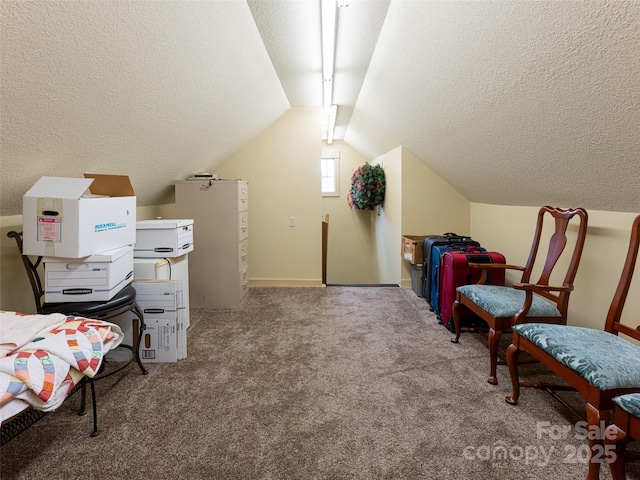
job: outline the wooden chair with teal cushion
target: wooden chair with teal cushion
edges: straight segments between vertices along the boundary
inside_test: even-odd
[[[626,480],[625,467],[626,454],[625,449],[625,445],[632,440],[640,440],[640,393],[633,393],[613,398],[615,405],[616,403],[614,417],[615,423],[607,427],[604,437],[605,447],[604,453],[609,463],[613,480]]]
[[[456,334],[452,342],[459,343],[462,319],[474,315],[479,317],[489,325],[488,341],[490,364],[489,383],[497,384],[498,348],[502,332],[509,330],[512,325],[529,321],[560,324],[566,324],[569,298],[577,271],[586,237],[588,217],[585,209],[579,208],[565,210],[547,206],[539,209],[533,242],[525,267],[505,264],[468,264],[472,267],[484,269],[478,284],[460,286],[456,290],[456,298],[453,305],[453,316]],[[571,258],[561,284],[556,286],[549,283],[553,278],[561,277],[562,272],[554,272],[555,268],[567,245],[567,231],[572,224],[577,224],[577,233],[573,251],[564,252]],[[493,269],[509,269],[523,272],[520,281],[509,286],[487,285],[483,283]],[[551,233],[545,255],[540,247],[545,234]],[[541,271],[540,276],[536,282],[531,280],[534,271]],[[539,258],[545,262],[535,262]]]
[[[619,336],[620,333],[640,342],[640,321],[633,326],[621,322],[623,308],[629,291],[640,244],[640,214],[633,222],[629,246],[621,276],[605,321],[604,330],[575,326],[535,323],[518,324],[512,327],[513,333],[512,342],[507,351],[507,360],[513,388],[513,394],[505,398],[508,404],[516,405],[519,399],[520,387],[541,387],[540,383],[520,382],[518,371],[518,357],[521,351],[527,352],[563,379],[586,400],[586,415],[589,431],[595,433],[588,436],[591,455],[587,480],[598,480],[600,464],[606,460],[603,445],[603,432],[596,434],[609,420],[611,411],[615,405],[614,398],[621,395],[640,392],[640,345]]]

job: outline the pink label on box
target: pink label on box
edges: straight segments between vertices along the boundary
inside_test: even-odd
[[[48,241],[57,243],[61,243],[61,223],[62,223],[60,218],[44,217],[38,217],[37,240],[40,241]]]

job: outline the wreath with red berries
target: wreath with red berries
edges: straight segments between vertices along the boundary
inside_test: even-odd
[[[385,175],[382,166],[378,165],[371,165],[367,162],[354,171],[351,180],[351,187],[348,196],[348,202],[351,208],[363,210],[372,210],[383,203],[385,194]]]

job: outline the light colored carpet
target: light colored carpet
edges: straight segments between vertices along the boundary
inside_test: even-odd
[[[75,416],[80,394],[1,448],[1,479],[315,479],[547,479],[582,480],[586,477],[586,441],[575,437],[580,433],[567,409],[541,390],[523,389],[518,407],[505,404],[504,397],[511,392],[506,366],[499,366],[500,386],[487,384],[488,352],[483,336],[464,332],[459,345],[450,343],[451,334],[436,321],[425,301],[406,288],[330,287],[326,288],[252,288],[242,310],[194,310],[188,336],[188,358],[173,364],[148,364],[149,376],[142,376],[133,364],[125,373],[97,382],[101,436],[90,439],[91,416]],[[539,364],[522,366],[522,375],[545,375]],[[567,399],[577,405],[584,405],[577,393],[567,393]],[[629,468],[629,479],[640,479],[638,464]],[[607,466],[600,472],[603,479],[611,478]],[[501,448],[507,453],[496,457]]]

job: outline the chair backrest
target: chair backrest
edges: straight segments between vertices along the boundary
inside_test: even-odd
[[[37,257],[35,261],[32,261],[30,257],[23,254],[22,232],[8,231],[7,236],[15,239],[33,291],[34,299],[37,313],[41,314],[43,313],[42,304],[42,299],[44,292],[38,269],[42,261],[42,256]]]
[[[638,215],[633,222],[628,250],[620,279],[609,309],[605,324],[605,330],[615,334],[622,333],[627,335],[640,341],[640,324],[635,329],[621,323],[620,322],[623,309],[629,291],[638,254],[640,247],[640,215]]]
[[[531,276],[535,266],[546,220],[554,220],[554,232],[550,238],[545,260],[539,280],[533,283],[549,286],[549,281],[555,267],[567,244],[567,231],[572,219],[577,216],[578,224],[578,233],[567,271],[561,286],[572,286],[577,272],[586,238],[588,218],[586,210],[582,208],[566,209],[544,206],[538,212],[536,228],[531,250],[522,277],[522,283],[531,283]],[[570,291],[562,291],[558,293],[552,292],[541,292],[540,294],[555,303],[562,315],[566,317]]]

